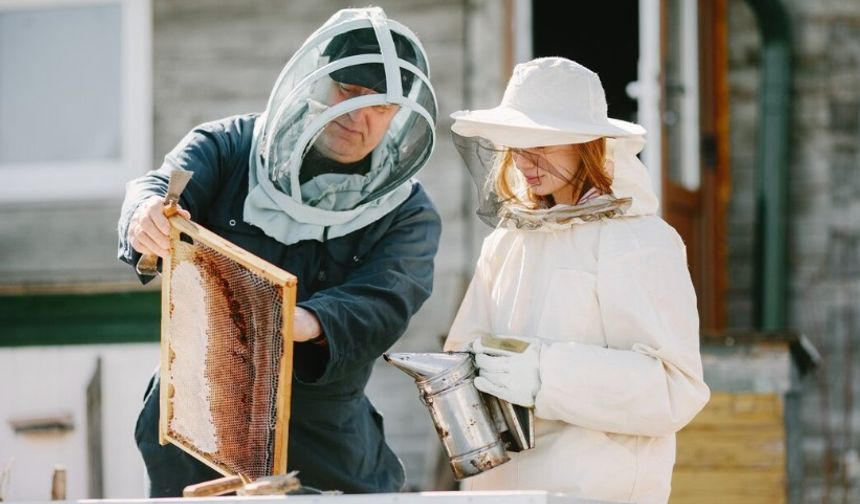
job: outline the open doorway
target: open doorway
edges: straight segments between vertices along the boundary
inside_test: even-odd
[[[725,290],[724,215],[728,191],[727,146],[727,111],[725,47],[725,1],[654,0],[630,2],[580,2],[558,3],[545,0],[531,0],[532,51],[534,56],[563,56],[578,62],[598,73],[606,93],[609,116],[642,124],[648,129],[648,144],[642,158],[654,178],[654,188],[660,199],[663,218],[677,230],[686,244],[691,275],[697,291],[702,328],[719,329],[725,325]],[[639,102],[627,94],[628,83],[638,82]],[[640,62],[645,67],[643,76],[639,76]]]
[[[552,2],[545,0],[533,0],[532,5],[532,32],[534,57],[561,56],[575,61],[594,71],[599,75],[606,93],[609,116],[635,122],[637,118],[637,102],[626,93],[626,85],[637,80],[637,64],[639,56],[639,13],[638,2]]]

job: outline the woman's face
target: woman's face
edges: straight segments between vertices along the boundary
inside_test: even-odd
[[[522,149],[511,149],[513,160],[517,169],[523,174],[529,187],[533,194],[541,196],[553,195],[556,203],[563,204],[575,204],[571,184],[579,168],[581,160],[576,149],[571,145],[560,145]]]

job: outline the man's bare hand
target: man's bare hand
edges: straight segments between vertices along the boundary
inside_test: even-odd
[[[169,223],[163,212],[163,196],[152,196],[143,201],[132,216],[128,232],[129,242],[135,250],[143,254],[152,254],[165,258],[169,253],[168,249],[169,243]],[[177,213],[187,219],[191,219],[188,211],[179,207]]]
[[[293,341],[298,342],[302,342],[311,340],[321,335],[322,330],[318,320],[312,312],[297,306],[294,313]]]

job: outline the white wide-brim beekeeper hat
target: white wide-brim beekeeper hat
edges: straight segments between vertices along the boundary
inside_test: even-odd
[[[516,66],[499,106],[490,109],[458,111],[451,116],[455,121],[452,127],[452,132],[465,137],[483,137],[497,145],[516,148],[582,143],[602,137],[618,138],[645,135],[645,129],[637,124],[608,117],[605,94],[598,74],[573,61],[559,57],[549,57],[536,59]]]

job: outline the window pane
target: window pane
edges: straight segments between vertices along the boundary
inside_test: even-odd
[[[0,167],[15,163],[118,159],[121,153],[121,7],[115,4],[48,9],[0,10]]]

